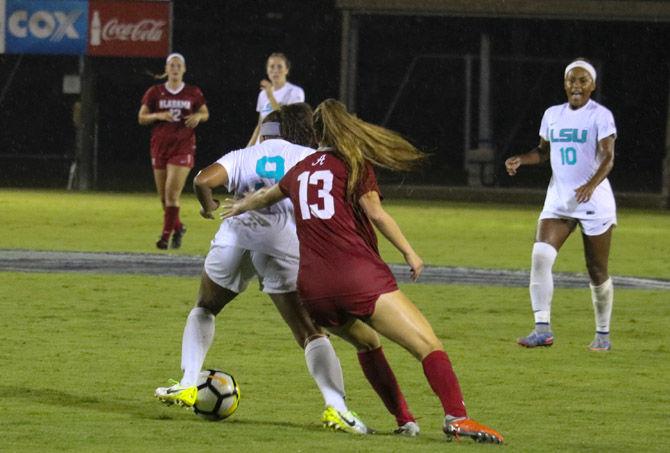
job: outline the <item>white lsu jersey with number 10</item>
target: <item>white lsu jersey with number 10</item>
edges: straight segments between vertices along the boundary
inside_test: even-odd
[[[616,208],[613,193],[607,177],[598,185],[589,201],[585,203],[577,203],[575,196],[575,189],[588,182],[597,170],[601,162],[598,152],[598,141],[617,133],[612,113],[607,108],[590,99],[586,105],[576,110],[570,108],[569,103],[553,106],[546,110],[542,119],[539,135],[550,144],[550,156],[552,175],[547,192],[543,212],[549,212],[561,216],[580,219],[594,219],[609,218],[616,215]]]
[[[292,204],[288,198],[274,205],[257,211],[252,211],[224,220],[213,240],[212,245],[229,245],[278,257],[290,256],[298,258],[299,250]],[[225,168],[228,175],[227,190],[239,198],[250,192],[263,187],[270,187],[279,181],[289,169],[315,151],[314,149],[294,144],[282,139],[270,139],[247,148],[230,152],[216,162]]]

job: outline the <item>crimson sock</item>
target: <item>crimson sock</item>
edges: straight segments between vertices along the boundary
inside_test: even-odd
[[[174,227],[174,231],[181,231],[183,225],[182,224],[180,220],[179,213],[179,207],[176,207],[177,211],[176,212],[176,217]]]
[[[445,414],[455,417],[466,417],[467,415],[460,387],[458,381],[446,352],[439,350],[435,350],[426,356],[422,361],[424,373],[431,387],[441,401]]]
[[[178,217],[179,207],[173,206],[166,206],[164,213],[164,222],[162,234],[161,239],[167,240],[170,236],[175,226],[175,222]]]
[[[409,410],[404,396],[398,385],[394,374],[383,352],[382,347],[369,351],[359,352],[358,355],[359,362],[367,379],[382,400],[388,411],[394,415],[399,427],[410,421],[416,420]]]

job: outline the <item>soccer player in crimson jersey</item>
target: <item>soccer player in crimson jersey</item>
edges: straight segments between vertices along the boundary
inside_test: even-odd
[[[156,244],[158,249],[167,249],[172,234],[171,247],[176,249],[181,246],[182,237],[186,230],[179,217],[180,197],[188,175],[193,166],[196,147],[195,127],[209,119],[209,113],[204,96],[197,86],[185,84],[182,79],[186,70],[185,59],[181,54],[174,53],[167,56],[165,71],[167,82],[150,87],[143,96],[137,122],[142,125],[153,125],[150,144],[151,158],[155,184],[164,209],[164,217],[162,234]]]
[[[315,113],[315,125],[321,148],[289,170],[279,183],[267,189],[262,189],[240,200],[226,202],[221,217],[227,218],[252,210],[268,206],[289,197],[294,207],[300,250],[298,290],[302,303],[316,322],[355,345],[359,338],[361,327],[367,325],[406,349],[422,363],[424,373],[431,387],[440,399],[445,415],[443,429],[448,438],[470,437],[479,442],[503,443],[503,437],[500,433],[468,417],[457,378],[447,355],[429,323],[419,310],[398,288],[390,270],[380,257],[372,224],[402,253],[411,270],[412,279],[417,280],[423,269],[423,262],[413,249],[394,220],[382,207],[372,164],[395,170],[409,170],[425,156],[396,133],[365,122],[348,113],[342,103],[329,99],[320,104]],[[374,362],[374,356],[369,351],[367,359]]]

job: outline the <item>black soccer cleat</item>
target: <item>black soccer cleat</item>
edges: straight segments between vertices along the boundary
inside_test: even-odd
[[[163,250],[167,250],[168,248],[168,240],[161,237],[156,243],[156,247],[159,249]]]
[[[182,224],[180,229],[174,231],[172,237],[170,247],[172,249],[178,249],[181,247],[182,239],[187,230],[186,229],[185,225]]]

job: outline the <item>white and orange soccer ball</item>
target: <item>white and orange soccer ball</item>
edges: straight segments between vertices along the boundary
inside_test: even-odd
[[[233,376],[223,371],[211,369],[201,371],[197,384],[198,391],[196,401],[193,407],[195,414],[208,420],[216,421],[225,419],[229,417],[237,410],[240,398],[240,392],[239,387]]]

